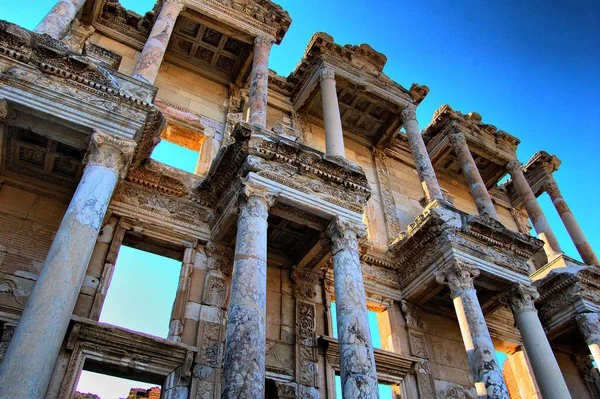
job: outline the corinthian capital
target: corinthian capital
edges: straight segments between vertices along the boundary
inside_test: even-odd
[[[467,146],[466,138],[464,134],[461,132],[454,132],[450,134],[449,133],[448,137],[451,144],[456,147],[456,146],[463,147]]]
[[[254,46],[255,50],[261,48],[269,50],[272,46],[274,42],[273,38],[269,36],[257,36],[254,41]]]
[[[319,71],[319,80],[322,81],[326,79],[331,79],[335,80],[335,72],[332,68],[328,67],[322,67]]]
[[[408,106],[402,110],[401,113],[404,123],[408,122],[410,120],[417,120],[416,115],[416,108],[411,106]]]
[[[86,155],[84,163],[88,165],[101,165],[111,169],[119,176],[123,176],[132,158],[136,144],[130,140],[117,138],[96,129],[91,136],[87,154]]]
[[[554,178],[552,177],[548,177],[544,183],[542,184],[542,188],[545,192],[549,193],[553,192],[558,193],[560,192],[557,184]]]
[[[461,260],[454,260],[448,265],[435,273],[437,282],[448,286],[453,296],[459,295],[461,291],[469,289],[474,289],[474,279],[479,276],[480,272],[476,266]]]
[[[537,298],[539,298],[539,294],[535,288],[531,286],[524,285],[520,283],[515,283],[507,289],[507,290],[500,299],[500,302],[507,306],[509,306],[515,315],[526,311],[535,311],[536,309],[534,303]]]
[[[516,160],[512,160],[507,163],[506,168],[511,175],[516,172],[521,170],[522,163],[519,161],[515,159]]]
[[[579,329],[585,340],[588,345],[596,344],[600,344],[600,315],[597,313],[582,313],[576,315],[576,319]]]
[[[181,11],[182,11],[185,6],[185,0],[163,0],[163,5],[166,4],[172,4],[178,7],[180,12]]]
[[[270,208],[274,203],[276,199],[276,194],[264,187],[250,183],[245,183],[240,193],[240,217],[259,217],[266,220],[268,216],[268,212]]]
[[[348,249],[358,251],[358,247],[359,241],[366,237],[366,229],[363,225],[343,220],[336,216],[329,225],[326,230],[326,234],[330,241],[333,255],[344,249]]]

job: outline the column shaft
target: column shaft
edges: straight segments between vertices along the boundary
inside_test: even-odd
[[[589,265],[600,265],[600,263],[595,253],[581,228],[563,197],[554,179],[551,175],[548,182],[544,186],[545,191],[548,193],[572,240],[584,262]]]
[[[62,39],[67,33],[73,20],[82,7],[86,0],[59,0],[38,25],[33,32],[40,34],[47,34],[58,40]]]
[[[499,220],[497,212],[471,153],[463,133],[454,133],[449,135],[449,140],[455,151],[471,193],[476,205],[478,211],[480,215],[488,216],[493,218]]]
[[[147,83],[154,84],[161,64],[177,18],[183,7],[183,0],[164,0],[158,16],[154,24],[134,69],[132,77]]]
[[[338,337],[340,356],[340,370],[343,399],[355,399],[378,398],[378,384],[366,305],[366,299],[358,249],[358,237],[366,233],[360,227],[343,221],[336,217],[328,227],[327,232],[332,244],[334,276],[334,286],[337,314]]]
[[[577,315],[576,318],[580,332],[581,332],[589,348],[593,358],[596,363],[596,367],[600,369],[600,315],[596,313],[583,313]]]
[[[266,275],[268,210],[274,198],[258,188],[246,185],[241,196],[239,214],[237,225],[237,233],[228,318],[222,388],[222,399],[241,398],[264,398],[265,370],[266,326]]]
[[[254,47],[253,64],[252,66],[248,105],[250,113],[249,118],[249,123],[265,128],[267,120],[267,113],[269,58],[271,47],[273,43],[273,39],[269,37],[259,36],[255,38]]]
[[[320,84],[322,95],[322,101],[324,128],[325,132],[326,153],[330,155],[340,156],[345,158],[345,152],[343,132],[339,106],[336,88],[335,72],[329,68],[324,68],[319,71]]]
[[[510,306],[514,316],[516,324],[522,336],[525,349],[539,388],[544,399],[567,399],[571,398],[570,394],[561,371],[548,341],[534,305],[534,300],[540,297],[534,288],[515,283],[506,293],[502,301]]]
[[[520,162],[514,160],[507,163],[507,169],[512,178],[514,187],[523,203],[535,229],[540,239],[544,241],[544,249],[548,258],[562,252],[562,250],[537,200],[522,171]]]
[[[472,371],[478,395],[483,395],[487,393],[487,397],[491,399],[509,399],[508,391],[500,369],[493,344],[473,284],[473,279],[479,275],[479,270],[473,266],[460,261],[455,261],[450,266],[436,273],[437,281],[448,285],[450,289],[460,328]]]
[[[425,196],[427,200],[443,200],[442,192],[420,131],[419,132],[418,123],[416,119],[416,109],[408,107],[401,112],[404,120],[404,125],[412,155],[415,161],[416,167]]]
[[[112,139],[104,134],[94,133],[90,147],[91,152],[81,180],[59,227],[40,273],[34,289],[28,301],[3,361],[0,366],[0,398],[43,398],[52,374],[54,366],[79,294],[99,231],[112,194],[118,179],[118,171],[124,166],[122,153],[132,154],[134,146],[132,142]]]

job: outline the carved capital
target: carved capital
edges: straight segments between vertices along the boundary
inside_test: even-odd
[[[270,208],[274,203],[276,199],[276,194],[261,186],[245,182],[240,193],[240,210],[239,217],[259,217],[266,220],[268,216],[268,212]]]
[[[416,114],[416,107],[406,106],[408,107],[404,108],[401,112],[401,115],[403,119],[404,124],[405,123],[411,120],[417,121]]]
[[[342,250],[352,250],[358,252],[359,241],[366,237],[366,230],[364,226],[341,219],[339,217],[335,217],[326,229],[326,234],[330,241],[333,256]]]
[[[319,70],[319,81],[323,81],[325,79],[330,79],[335,80],[335,73],[333,69],[328,67],[324,67]]]
[[[595,344],[600,345],[600,314],[596,313],[582,313],[576,315],[576,320],[580,331],[583,336],[585,341],[589,345]]]
[[[313,300],[316,294],[315,286],[319,279],[318,274],[305,270],[294,268],[292,273],[293,287],[294,290],[293,293],[296,298],[303,298]]]
[[[542,186],[542,189],[546,192],[550,194],[551,193],[560,193],[557,183],[554,178],[550,176],[545,181]]]
[[[86,155],[84,163],[88,165],[102,165],[115,171],[117,175],[123,177],[132,158],[136,144],[130,140],[116,138],[97,129],[91,136],[87,154]]]
[[[506,306],[509,306],[515,315],[526,311],[537,311],[534,304],[535,300],[539,298],[539,294],[535,288],[531,286],[524,285],[520,283],[516,283],[509,287],[500,299],[500,302]]]
[[[0,123],[7,119],[8,115],[8,102],[4,99],[0,99]]]
[[[460,132],[455,132],[447,135],[451,144],[455,147],[466,147],[467,145],[466,137],[465,137],[464,133]]]
[[[521,170],[522,163],[519,161],[515,159],[516,160],[512,160],[507,163],[506,168],[511,175]]]
[[[453,296],[459,295],[461,291],[469,289],[474,289],[474,279],[479,276],[480,272],[477,267],[469,263],[459,260],[455,260],[444,268],[436,272],[436,279],[438,283],[447,285],[451,291]]]
[[[181,11],[184,9],[185,5],[185,0],[163,0],[163,5],[166,4],[172,4],[178,7],[179,11]]]
[[[254,50],[257,51],[269,51],[271,48],[275,40],[272,37],[268,36],[257,36],[254,41]]]

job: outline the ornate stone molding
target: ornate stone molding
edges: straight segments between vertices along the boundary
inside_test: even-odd
[[[91,137],[88,152],[85,158],[86,165],[102,165],[113,170],[118,176],[123,177],[132,158],[136,145],[134,141],[123,139],[119,139],[98,130],[96,130]]]
[[[275,202],[276,198],[276,194],[269,191],[265,188],[249,183],[245,183],[240,192],[240,217],[259,217],[266,220],[268,216],[268,212],[270,208]]]
[[[417,120],[416,115],[416,107],[412,107],[408,106],[401,111],[401,113],[404,123],[409,122],[407,121],[412,120],[416,121]]]
[[[366,237],[366,231],[365,227],[348,221],[343,220],[338,217],[335,217],[326,229],[326,235],[330,240],[333,256],[342,250],[352,250],[358,252],[359,241]]]
[[[600,315],[597,313],[581,313],[576,315],[576,320],[580,331],[583,336],[585,341],[589,345],[595,344],[600,345]]]
[[[401,309],[406,321],[406,325],[413,328],[424,329],[424,323],[421,317],[420,310],[418,306],[408,301],[403,300],[401,303]]]
[[[319,70],[319,81],[323,81],[325,79],[331,79],[335,80],[335,71],[331,68],[327,67],[324,67]]]
[[[516,283],[507,289],[500,299],[500,302],[506,306],[509,306],[515,315],[529,311],[537,311],[533,302],[538,299],[540,295],[534,287]]]
[[[457,296],[464,290],[474,289],[474,279],[479,276],[480,272],[476,266],[461,260],[456,259],[447,266],[435,273],[437,282],[448,286],[453,296]]]

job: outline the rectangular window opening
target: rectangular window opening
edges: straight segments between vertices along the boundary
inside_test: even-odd
[[[395,399],[393,386],[388,384],[379,383],[378,385],[379,395],[379,399]],[[336,399],[342,399],[342,392],[341,379],[340,375],[335,375],[335,381]]]
[[[161,386],[160,384],[144,382],[139,380],[124,378],[97,372],[83,370],[79,377],[78,383],[75,389],[74,399],[160,399]]]
[[[168,338],[172,309],[179,282],[183,252],[173,248],[160,246],[151,240],[137,238],[134,233],[125,235],[124,244],[120,248],[112,277],[102,309],[99,321],[131,330],[163,338]]]
[[[154,149],[151,155],[151,159],[173,167],[189,173],[195,174],[199,158],[199,152],[173,143],[165,140],[162,140]]]
[[[385,307],[383,311],[378,307],[368,307],[367,314],[368,312],[368,318],[373,348],[382,349],[390,351],[393,351],[391,340],[391,327],[389,321],[388,312]],[[333,338],[338,338],[337,323],[336,314],[337,316],[336,303],[331,301],[331,308],[332,330]]]

